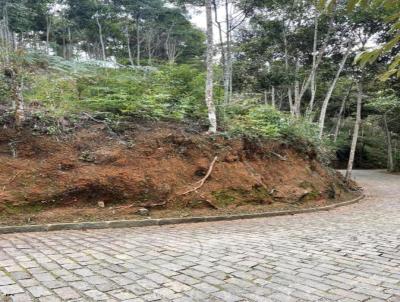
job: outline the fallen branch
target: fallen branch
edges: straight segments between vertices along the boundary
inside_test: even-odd
[[[281,160],[283,161],[287,161],[287,157],[285,156],[283,156],[277,153],[271,151],[271,154],[275,155],[277,157]]]
[[[23,172],[21,171],[17,172],[12,178],[11,177],[8,183],[10,184]]]
[[[216,161],[217,161],[218,157],[216,155],[211,163],[206,175],[199,181],[198,182],[197,181],[198,185],[189,190],[182,193],[179,195],[186,195],[192,192],[196,191],[202,187],[207,179],[208,179],[211,174]]]

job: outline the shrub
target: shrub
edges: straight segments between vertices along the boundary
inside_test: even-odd
[[[228,132],[234,135],[245,136],[250,138],[273,139],[278,139],[287,143],[302,153],[309,154],[316,154],[323,162],[328,163],[333,157],[333,146],[326,140],[321,141],[318,136],[318,127],[314,124],[305,119],[295,118],[286,113],[279,111],[268,105],[260,105],[254,100],[249,100],[242,103],[240,106],[236,105],[227,108],[226,113],[226,122]]]

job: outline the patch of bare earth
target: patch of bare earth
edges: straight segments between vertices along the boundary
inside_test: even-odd
[[[110,133],[105,125],[91,124],[63,137],[36,135],[30,130],[17,131],[10,129],[0,129],[0,225],[19,224],[145,218],[137,213],[140,208],[147,208],[151,217],[173,217],[261,212],[288,209],[322,206],[349,198],[353,196],[337,173],[322,166],[316,159],[314,154],[303,154],[286,145],[274,141],[256,142],[243,139],[228,139],[221,136],[211,136],[192,131],[188,132],[181,124],[159,123],[133,124],[121,134]]]

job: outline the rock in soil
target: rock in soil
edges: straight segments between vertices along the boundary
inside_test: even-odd
[[[139,215],[144,216],[148,216],[150,212],[148,209],[144,208],[140,208],[137,212]]]

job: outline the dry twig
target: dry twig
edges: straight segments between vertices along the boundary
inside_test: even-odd
[[[10,184],[23,172],[21,171],[17,172],[12,178],[11,177],[8,183]]]
[[[280,160],[285,161],[287,160],[287,157],[285,156],[283,156],[277,153],[273,152],[270,153],[272,154],[279,158]]]
[[[206,175],[199,181],[197,183],[199,184],[197,185],[191,189],[188,190],[180,194],[181,195],[186,195],[192,192],[196,191],[202,187],[207,179],[208,179],[211,174],[216,161],[217,161],[218,157],[216,155],[211,163]]]

